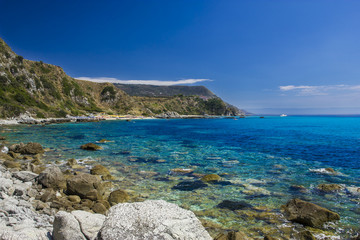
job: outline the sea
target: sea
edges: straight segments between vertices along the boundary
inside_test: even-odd
[[[83,123],[71,123],[48,125],[34,125],[0,126],[0,134],[7,137],[8,143],[31,142],[38,142],[48,149],[44,158],[48,164],[58,164],[64,169],[68,168],[66,161],[74,157],[83,168],[78,171],[87,171],[93,164],[101,164],[107,167],[115,177],[114,188],[120,188],[129,192],[135,202],[150,199],[162,199],[179,205],[194,212],[213,236],[219,229],[242,231],[257,240],[268,234],[283,240],[289,238],[302,229],[301,225],[288,222],[282,211],[282,206],[293,198],[298,198],[314,203],[338,213],[342,217],[338,223],[326,225],[325,230],[309,229],[320,239],[348,239],[360,232],[360,193],[356,189],[360,187],[360,116],[267,116],[263,118],[252,116],[244,118],[183,119],[118,120]],[[199,179],[205,174],[218,174],[222,181],[199,185]],[[338,184],[342,189],[335,192],[324,192],[318,189],[319,184]],[[80,146],[89,142],[96,143],[103,147],[100,151],[81,151]],[[224,201],[240,202],[244,208],[232,209],[224,207]],[[103,143],[97,143],[102,139],[109,140]]]

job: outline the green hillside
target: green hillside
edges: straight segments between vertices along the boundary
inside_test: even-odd
[[[196,92],[203,91],[209,95],[213,94],[205,88],[200,87],[187,87],[189,94],[173,94],[176,90],[172,90],[160,98],[157,96],[148,96],[129,94],[110,83],[96,83],[87,81],[77,80],[67,75],[61,67],[41,62],[27,60],[13,52],[7,44],[0,38],[0,118],[7,118],[17,116],[22,113],[28,112],[34,117],[42,118],[45,117],[64,117],[69,114],[74,115],[102,112],[114,114],[127,114],[151,116],[164,112],[173,111],[184,114],[235,115],[241,113],[237,108],[231,107],[215,96],[207,100],[195,95],[192,91]],[[145,88],[140,92],[146,92],[149,87],[145,85],[141,85]],[[135,87],[140,91],[140,86]],[[162,88],[166,90],[170,88]]]

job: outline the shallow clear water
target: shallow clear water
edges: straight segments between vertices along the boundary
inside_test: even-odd
[[[341,219],[333,233],[348,238],[347,232],[359,231],[360,213],[359,196],[351,195],[349,191],[343,190],[338,193],[324,194],[316,190],[317,185],[323,183],[340,183],[344,188],[354,186],[360,187],[360,117],[267,117],[263,119],[250,117],[244,119],[140,120],[128,122],[124,121],[106,121],[94,123],[64,124],[59,125],[2,127],[3,135],[7,136],[12,143],[34,141],[54,150],[46,153],[48,159],[52,161],[72,158],[81,159],[88,157],[109,167],[114,175],[120,179],[119,186],[132,192],[140,199],[164,199],[178,204],[194,211],[199,217],[228,229],[242,229],[254,236],[275,233],[282,235],[286,233],[285,221],[281,215],[280,207],[293,197],[298,197],[315,203],[339,213]],[[171,189],[179,182],[185,180],[196,181],[195,175],[181,175],[170,172],[174,168],[190,168],[200,174],[217,173],[232,184],[214,185],[191,191],[182,191]],[[251,211],[232,211],[215,207],[223,200],[245,201],[255,207]],[[79,150],[79,145],[97,141],[104,138],[114,142],[99,144],[105,149],[95,152]],[[316,169],[332,167],[341,174],[333,175],[316,172]],[[291,191],[291,185],[303,185],[308,192]],[[265,217],[258,216],[261,211],[268,213]],[[157,162],[161,158],[166,162]]]

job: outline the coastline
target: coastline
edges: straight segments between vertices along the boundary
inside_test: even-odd
[[[62,171],[66,171],[70,168],[70,170],[75,172],[78,171],[88,173],[94,165],[93,166],[94,162],[90,163],[89,167],[85,168],[82,168],[76,165],[84,166],[82,165],[88,165],[85,163],[76,161],[78,162],[73,166],[71,168],[66,162],[66,169],[62,168]],[[216,238],[216,235],[213,230],[220,226],[212,225],[208,224],[212,222],[206,222],[206,221],[201,223],[208,229],[212,229],[212,236]],[[204,218],[208,218],[212,214],[211,211],[206,212],[202,213],[199,211],[195,211],[196,215]],[[259,209],[256,211],[260,211],[258,214],[261,214],[262,219],[263,218],[268,217],[273,218],[274,216],[270,211],[269,214],[265,212],[266,213],[261,213],[261,212],[263,210]],[[218,232],[222,234],[225,233],[229,232],[231,229],[227,229],[227,230],[220,228],[218,228]],[[176,172],[177,172],[182,175],[181,171],[186,171],[189,169],[176,169],[178,170],[173,169],[175,173]],[[250,187],[245,189],[245,190],[250,191],[256,191],[261,189],[258,187],[256,189],[252,187],[251,189]],[[254,182],[254,185],[248,185],[250,186],[261,186],[265,183],[259,182]],[[148,172],[144,171],[145,172],[139,172],[139,174],[153,174],[152,172]],[[147,197],[144,195],[145,196],[140,199],[133,199],[136,201],[140,200],[141,201],[145,200]],[[56,163],[59,167],[64,166],[63,164]],[[15,162],[20,161],[20,162],[24,159],[20,159],[16,160],[15,158]],[[46,161],[46,157],[42,159],[45,164]],[[207,160],[216,160],[216,158],[210,158]],[[325,174],[331,174],[325,170]],[[262,194],[267,194],[269,193],[262,192]],[[51,151],[56,151],[56,149],[52,149]],[[185,175],[185,178],[188,178],[188,175]],[[57,202],[54,206],[55,206],[60,203]],[[43,165],[47,168],[48,165]],[[25,156],[25,155],[21,157],[22,158],[26,157]],[[33,159],[36,156],[32,156]],[[282,166],[276,166],[280,168]],[[223,182],[222,184],[226,183],[227,182]],[[262,239],[260,238],[254,238],[257,239]],[[196,178],[194,179],[200,179],[198,178],[200,177]],[[122,154],[126,154],[125,152]],[[25,161],[29,161],[29,158],[28,160]],[[40,154],[39,157],[41,157]],[[129,160],[132,161],[132,159]],[[62,197],[64,197],[63,194]],[[107,145],[102,145],[105,146]],[[299,189],[302,190],[304,189]],[[51,208],[51,203],[50,206]],[[320,239],[322,238],[317,238]],[[332,238],[335,239],[337,238]]]

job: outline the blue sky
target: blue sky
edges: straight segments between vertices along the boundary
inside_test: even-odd
[[[166,81],[166,84],[173,84],[180,80],[184,83],[206,86],[223,99],[239,107],[255,113],[322,114],[360,114],[360,1],[304,0],[170,0],[82,1],[20,1],[0,0],[0,36],[12,47],[14,51],[28,59],[39,60],[63,67],[67,74],[75,78],[82,77],[89,79],[147,80]]]

